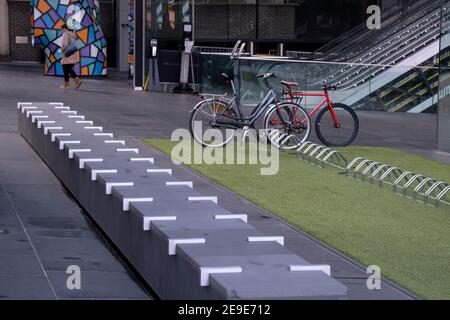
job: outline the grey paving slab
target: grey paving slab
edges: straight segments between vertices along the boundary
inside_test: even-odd
[[[46,229],[69,230],[90,230],[90,224],[82,217],[78,216],[66,217],[59,217],[52,216],[48,217],[44,216],[31,216],[23,217],[22,221],[24,225],[28,230],[37,229]]]
[[[53,213],[60,214],[63,216],[72,213],[78,213],[80,212],[79,208],[76,208],[71,200],[67,198],[57,198],[52,201],[42,201],[38,199],[23,199],[19,201],[14,201],[14,205],[17,211],[21,214],[30,214],[45,215]]]
[[[120,296],[120,299],[131,299],[146,300],[149,298],[135,282],[130,281],[128,273],[122,272],[115,272],[103,271],[99,272],[95,271],[81,271],[81,290],[69,290],[66,285],[67,275],[65,272],[52,271],[48,271],[48,276],[55,288],[56,293],[60,299],[72,299],[76,298],[91,299],[116,299]]]
[[[58,241],[59,238],[74,238],[79,239],[77,238],[97,239],[99,238],[98,234],[91,228],[81,227],[69,229],[28,229],[28,233],[31,239],[36,238],[51,238],[55,240],[53,241]]]
[[[15,215],[11,214],[6,215],[2,214],[0,217],[0,229],[2,230],[2,234],[10,234],[8,233],[22,231],[22,227],[20,223],[20,222]]]
[[[151,298],[146,289],[139,286],[139,282],[105,241],[101,239],[92,224],[87,221],[80,208],[47,167],[17,132],[0,132],[0,218],[0,299],[61,299],[66,298],[63,288],[67,279],[66,268],[71,265],[79,265],[82,271],[91,271],[95,273],[86,277],[86,285],[91,287],[90,291],[78,292],[77,297],[85,299],[147,299]],[[60,276],[50,278],[47,271],[56,271]],[[42,258],[47,258],[44,264]]]
[[[15,231],[17,232],[0,233],[0,249],[1,255],[33,255],[34,253],[33,249],[25,233],[21,231]]]
[[[44,300],[54,299],[55,297],[46,277],[43,275],[15,275],[10,274],[6,275],[0,275],[0,299],[7,299]]]
[[[53,184],[57,181],[43,165],[43,164],[35,161],[13,160],[0,160],[0,177],[5,184],[13,183],[17,183],[21,181],[28,185]]]
[[[381,284],[380,290],[374,289],[371,290],[367,289],[367,279],[341,279],[342,283],[343,283],[349,288],[350,292],[349,299],[356,300],[399,300],[403,298],[399,294],[399,290],[390,286],[387,286],[382,283]]]
[[[45,259],[61,259],[74,260],[72,259],[83,260],[85,259],[90,260],[115,260],[117,259],[105,245],[96,239],[82,238],[59,238],[57,242],[52,238],[34,238],[33,243],[40,258]]]
[[[14,210],[10,203],[8,199],[1,199],[0,197],[0,219],[3,218],[7,217],[14,214]]]
[[[27,181],[20,181],[17,183],[9,183],[7,191],[8,196],[13,199],[17,199],[21,197],[28,197],[37,196],[44,193],[52,193],[56,197],[67,197],[67,191],[59,182],[55,182],[50,184],[40,184],[38,189],[35,184],[27,184]]]
[[[103,260],[77,260],[76,263],[80,268],[84,272],[94,271],[99,272],[124,272],[124,266],[119,261]],[[41,261],[44,268],[49,272],[53,271],[66,272],[67,268],[74,263],[73,260],[63,259],[43,259]]]
[[[38,260],[34,254],[26,255],[0,255],[0,276],[17,275],[42,275],[42,269],[40,264]]]

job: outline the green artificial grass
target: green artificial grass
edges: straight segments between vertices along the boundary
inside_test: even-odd
[[[380,267],[382,275],[393,280],[421,297],[429,299],[450,299],[450,207],[445,205],[438,208],[430,207],[393,193],[387,185],[383,188],[363,182],[345,177],[342,171],[332,167],[326,167],[322,169],[297,159],[292,153],[280,153],[280,166],[278,174],[271,176],[260,176],[260,165],[193,164],[188,166],[194,170],[278,216],[295,226],[365,265],[376,265]],[[357,156],[367,158],[450,182],[450,166],[393,149],[368,147],[349,147],[340,149],[348,161]],[[146,142],[170,156],[172,148],[176,143],[168,140],[147,140]]]

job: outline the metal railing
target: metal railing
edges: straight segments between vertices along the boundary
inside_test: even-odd
[[[392,190],[398,194],[431,206],[438,207],[442,204],[450,205],[450,200],[447,195],[450,195],[450,185],[442,181],[409,171],[405,171],[398,167],[392,166],[379,162],[364,158],[359,157],[352,160],[345,169],[345,175],[348,177],[371,183],[377,183],[381,188],[386,184],[392,186]]]
[[[193,52],[198,53],[222,53],[231,54],[233,48],[218,47],[200,46],[194,46],[193,48]]]

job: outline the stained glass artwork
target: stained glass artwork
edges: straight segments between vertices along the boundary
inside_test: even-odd
[[[83,76],[99,76],[107,74],[107,43],[100,26],[100,14],[98,2],[93,0],[31,0],[32,14],[32,31],[35,45],[40,45],[45,54],[45,62],[44,73],[47,75],[63,75],[61,63],[62,54],[60,49],[62,44],[62,34],[61,27],[65,24],[77,34],[78,38],[76,43],[80,56],[80,61],[74,68],[76,73]]]

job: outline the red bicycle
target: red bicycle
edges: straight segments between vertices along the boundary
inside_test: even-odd
[[[323,93],[312,93],[300,91],[293,91],[291,87],[297,87],[299,83],[286,81],[280,81],[285,87],[282,92],[282,96],[286,99],[299,104],[304,97],[323,97],[323,100],[312,109],[309,113],[310,119],[320,110],[315,120],[315,130],[318,138],[324,145],[340,147],[346,146],[352,143],[358,134],[359,128],[359,121],[357,116],[353,109],[344,104],[338,103],[332,103],[329,93],[330,90],[336,90],[337,86],[323,86]],[[270,121],[277,121],[275,118]],[[322,108],[325,104],[326,108]]]

